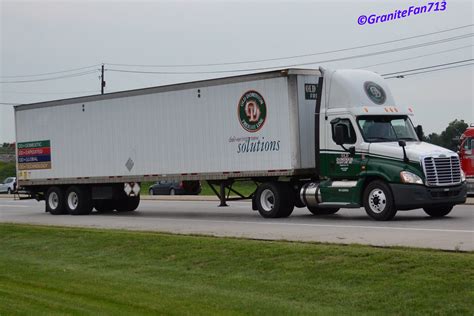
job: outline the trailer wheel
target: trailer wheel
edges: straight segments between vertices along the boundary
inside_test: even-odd
[[[339,208],[325,208],[319,207],[307,206],[308,209],[312,214],[317,215],[328,215],[337,213],[339,210]]]
[[[284,183],[274,182],[268,182],[270,183],[265,183],[259,186],[256,192],[256,202],[258,210],[261,216],[265,218],[273,218],[288,217],[292,213],[294,206],[294,200],[292,197],[292,193],[290,190],[288,185]]]
[[[108,200],[98,200],[94,201],[94,207],[98,212],[103,213],[107,212],[111,212],[115,209],[115,205],[114,200],[106,199]]]
[[[67,212],[65,208],[65,196],[63,191],[60,187],[54,186],[48,189],[46,193],[45,201],[46,211],[53,215],[57,215],[66,214]]]
[[[93,208],[93,203],[92,203],[90,190],[86,187],[74,186],[70,186],[66,192],[66,197],[65,202],[68,213],[72,215],[86,215],[90,214]]]
[[[129,212],[134,211],[138,208],[140,201],[140,196],[136,196],[138,197],[129,197],[120,199],[115,201],[116,205],[115,209],[119,212]]]
[[[363,203],[367,214],[373,219],[380,221],[386,221],[390,220],[394,217],[397,212],[393,198],[392,193],[388,185],[385,182],[378,180],[373,181],[365,188],[363,198]]]
[[[453,208],[453,205],[443,205],[439,206],[436,206],[426,207],[422,209],[426,212],[424,213],[426,213],[432,217],[442,217],[450,213]]]

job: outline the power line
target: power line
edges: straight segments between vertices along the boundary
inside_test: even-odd
[[[59,71],[46,73],[36,74],[28,75],[24,75],[4,76],[0,76],[0,78],[13,78],[32,77],[36,77],[50,75],[62,73],[72,72],[75,71],[87,69],[95,67],[100,66],[100,64],[95,64],[97,65],[92,65],[84,67],[77,68],[66,70]]]
[[[92,74],[97,72],[97,69],[89,71],[74,74],[61,76],[49,78],[35,79],[29,80],[9,81],[0,81],[0,83],[4,84],[17,83],[21,83],[36,82],[54,80],[68,78],[77,77]]]
[[[418,48],[444,43],[466,38],[474,36],[472,33],[462,35],[444,39],[407,46],[375,52],[332,59],[300,63],[292,64],[281,66],[263,67],[242,69],[207,71],[143,71],[137,70],[115,69],[109,69],[107,71],[127,73],[150,74],[218,74],[223,73],[244,72],[266,70],[280,68],[287,68],[291,67],[309,65],[340,61],[373,56],[383,54]]]
[[[468,62],[473,61],[474,59],[467,59],[465,60],[464,60],[453,62],[442,64],[418,68],[407,70],[390,73],[384,74],[381,75],[384,76],[388,76],[397,74],[402,73],[410,72],[415,71],[429,69],[434,68],[451,65]]]
[[[130,64],[106,63],[104,64],[112,66],[131,67],[147,67],[166,68],[189,67],[198,67],[215,66],[234,65],[256,63],[289,59],[294,59],[298,58],[315,56],[320,55],[347,51],[357,49],[398,42],[406,40],[418,38],[427,36],[437,34],[448,32],[465,28],[472,27],[474,24],[471,24],[458,27],[414,36],[393,40],[381,42],[358,46],[328,51],[313,53],[290,56],[274,58],[252,60],[232,62],[213,63],[191,64],[158,65]]]
[[[409,76],[433,72],[451,69],[457,68],[474,65],[474,63],[467,63],[469,64],[465,64],[448,67],[437,69],[435,69],[423,71],[412,73],[404,74],[400,74],[395,76],[387,77],[384,79],[403,78]]]
[[[441,51],[433,53],[415,56],[413,57],[396,60],[385,62],[358,67],[358,69],[365,68],[373,67],[381,65],[389,64],[399,62],[416,59],[429,56],[436,55],[448,52],[459,50],[466,48],[473,47],[472,45],[466,45],[468,46],[464,46],[452,49]]]
[[[413,71],[424,69],[428,69],[436,67],[441,67],[446,65],[450,65],[474,60],[474,59],[468,59],[470,60],[460,61],[449,63],[436,65],[420,68],[408,70],[403,71],[399,72],[400,74],[388,77],[385,77],[385,79],[402,78],[415,75],[433,72],[440,71],[457,68],[474,65],[474,63],[469,63],[460,65],[456,65],[442,68],[436,69],[427,70],[413,73]],[[10,105],[12,106],[17,105],[21,105],[21,103],[16,103],[0,102],[0,105]],[[408,72],[404,75],[403,72]],[[387,75],[383,75],[381,76],[385,76]],[[95,92],[97,91],[92,91]]]

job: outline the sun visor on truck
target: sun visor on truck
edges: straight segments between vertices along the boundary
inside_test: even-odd
[[[369,71],[361,70],[337,70],[329,74],[325,79],[330,81],[328,85],[329,91],[327,96],[328,108],[350,108],[366,106],[396,106],[395,102],[387,84],[381,76]]]

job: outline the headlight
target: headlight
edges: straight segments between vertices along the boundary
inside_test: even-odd
[[[461,182],[465,182],[466,180],[466,176],[462,169],[461,170]]]
[[[404,183],[417,184],[423,184],[423,180],[418,176],[410,172],[406,171],[401,171],[400,174],[401,181]]]

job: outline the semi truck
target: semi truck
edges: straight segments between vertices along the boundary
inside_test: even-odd
[[[329,70],[321,69],[286,69],[229,77],[15,106],[18,185],[28,190],[35,199],[45,201],[45,210],[51,214],[86,215],[93,210],[127,212],[135,210],[139,205],[141,183],[149,181],[182,181],[185,187],[195,187],[201,181],[207,181],[223,206],[231,199],[249,199],[253,208],[266,218],[288,217],[296,207],[305,207],[314,214],[334,214],[341,208],[364,208],[368,215],[374,220],[391,220],[399,210],[422,208],[429,216],[439,217],[448,214],[456,204],[464,203],[466,199],[466,184],[457,153],[421,141],[422,127],[413,125],[415,110],[412,106],[397,105],[385,80],[376,73],[363,70]],[[243,180],[256,182],[256,190],[250,195],[240,194],[233,184]],[[238,194],[231,198],[230,191]]]
[[[461,166],[466,176],[466,181],[468,189],[468,195],[474,195],[474,124],[470,124],[472,125],[466,129],[460,138],[459,153],[460,158],[461,162]]]

